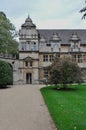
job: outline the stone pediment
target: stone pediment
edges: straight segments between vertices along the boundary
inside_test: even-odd
[[[27,57],[22,60],[27,61],[30,62],[28,61],[33,61],[34,59],[28,56],[29,57]]]

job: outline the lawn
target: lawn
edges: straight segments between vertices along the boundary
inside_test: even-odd
[[[53,87],[51,86],[42,88],[41,91],[42,94],[44,98],[45,102],[47,105],[50,113],[55,123],[57,128],[59,129],[57,130],[85,130],[86,128],[86,85],[72,85],[74,86],[70,86],[76,89],[66,90],[68,91],[57,90]]]

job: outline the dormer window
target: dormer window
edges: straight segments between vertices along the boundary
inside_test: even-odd
[[[40,48],[43,48],[45,46],[44,43],[40,43]]]
[[[58,42],[53,42],[53,48],[58,48],[59,45]]]
[[[42,48],[46,45],[46,41],[44,37],[42,36],[41,35],[40,42],[40,48]]]
[[[80,39],[77,34],[78,33],[73,33],[69,40],[71,44],[71,47],[74,49],[79,48],[80,44],[79,41],[80,43]]]
[[[31,42],[31,43],[30,47],[32,51],[36,50],[36,43],[35,42]]]
[[[76,44],[75,42],[73,48],[78,48],[77,42]]]

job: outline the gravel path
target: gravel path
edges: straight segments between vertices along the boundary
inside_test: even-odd
[[[4,89],[0,89],[0,130],[54,130],[55,128],[55,127],[47,109],[47,107],[46,107],[40,92],[40,88],[43,86],[37,85],[25,85],[20,86],[21,85],[17,86],[13,86],[12,88]]]

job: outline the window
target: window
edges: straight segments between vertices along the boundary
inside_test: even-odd
[[[48,78],[48,72],[45,68],[44,71],[44,78]]]
[[[40,43],[40,48],[43,48],[44,47],[44,43]]]
[[[78,63],[82,63],[82,55],[78,55]]]
[[[56,42],[54,43],[53,44],[53,48],[57,48],[58,47],[58,43]]]
[[[32,61],[30,61],[30,68],[32,65]]]
[[[51,52],[53,52],[53,48],[51,48]]]
[[[43,60],[44,62],[48,61],[48,55],[43,55]]]
[[[76,55],[72,55],[72,61],[74,61],[75,63],[76,59]]]
[[[78,48],[78,43],[76,42],[72,42],[71,47],[74,49]]]
[[[24,42],[21,43],[22,47],[22,50],[25,51],[26,49],[26,43]]]
[[[25,66],[28,66],[28,61],[25,61]]]
[[[52,62],[54,59],[53,55],[50,55],[49,57],[49,61]]]
[[[51,44],[46,44],[46,46],[51,46]]]
[[[29,61],[25,61],[25,66],[27,67],[29,67],[27,66],[32,67],[32,61],[28,62]]]
[[[31,42],[31,46],[30,46],[32,51],[36,50],[36,43],[35,42]]]
[[[83,56],[80,54],[76,54],[72,55],[72,60],[75,62],[82,63],[83,61]]]

